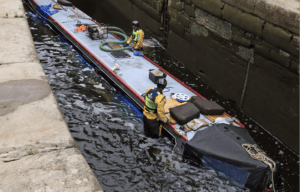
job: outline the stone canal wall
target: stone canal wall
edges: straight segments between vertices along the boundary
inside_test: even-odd
[[[109,2],[119,9],[129,20],[139,20],[142,28],[164,43],[168,50],[181,61],[194,73],[199,76],[226,98],[235,101],[237,106],[298,154],[299,148],[299,39],[299,0],[204,0],[112,0]],[[247,73],[248,77],[246,82]]]
[[[0,0],[0,114],[0,192],[21,191],[103,191],[97,179],[81,153],[76,146],[75,142],[61,113],[55,98],[39,60],[25,14],[22,2],[21,0]]]

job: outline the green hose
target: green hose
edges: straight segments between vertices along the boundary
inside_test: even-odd
[[[128,38],[126,34],[122,29],[115,27],[107,27],[108,30],[118,30],[122,32],[114,31],[108,31],[108,33],[119,35],[123,37],[125,39],[122,41],[112,41],[104,42],[100,44],[100,49],[104,51],[111,52],[119,51],[123,50],[127,50],[132,49],[129,45],[129,47],[125,47],[117,49],[109,49],[102,47],[105,45],[110,43],[121,44],[122,44],[128,40]]]

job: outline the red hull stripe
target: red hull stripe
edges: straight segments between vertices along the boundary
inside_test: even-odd
[[[54,21],[71,37],[95,59],[118,80],[142,102],[145,103],[145,100],[137,93],[125,82],[108,67],[92,53],[81,43],[71,34],[66,30],[65,30],[63,26],[58,23],[53,17],[49,15],[50,18]],[[191,91],[198,96],[204,99],[207,99],[201,95],[188,86],[178,79],[165,70],[157,64],[144,55],[143,57],[150,62],[163,71],[178,82]],[[180,136],[184,141],[188,141],[187,137],[184,134]],[[173,130],[177,128],[172,124],[169,124],[169,127]],[[237,122],[240,126],[244,128],[244,125],[240,123]],[[115,36],[115,37],[120,40],[120,38],[114,34],[111,35]],[[96,23],[101,26],[97,21],[93,20]],[[37,5],[38,5],[35,1],[35,0],[32,1]],[[226,113],[230,118],[231,116]],[[74,8],[76,7],[74,6],[73,6]]]
[[[175,77],[167,71],[153,61],[144,55],[143,57],[150,62],[163,71],[178,82],[185,87],[198,96],[206,100],[207,100],[207,99],[194,90],[184,83],[177,78]],[[244,125],[239,122],[235,122],[238,124],[243,128],[245,128]],[[114,34],[111,35],[115,36],[117,39],[122,40],[119,37]],[[225,112],[226,115],[231,118],[233,116],[231,116]],[[100,25],[102,24],[97,23],[94,19],[93,21],[99,25]]]
[[[63,26],[58,23],[52,16],[48,16],[53,20],[67,33],[68,33],[69,36],[73,38],[74,42],[75,41],[84,49],[95,59],[107,70],[119,81],[129,90],[141,101],[144,103],[145,102],[143,98],[136,92],[125,82],[116,74],[108,67],[99,59],[91,52],[81,43],[71,34],[66,30],[65,30]]]

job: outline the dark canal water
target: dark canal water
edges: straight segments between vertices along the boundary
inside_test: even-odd
[[[182,158],[181,153],[175,147],[173,151],[173,143],[166,137],[156,139],[145,137],[142,120],[121,98],[114,88],[103,78],[92,70],[81,58],[77,51],[63,40],[46,25],[39,20],[29,16],[30,9],[26,6],[26,13],[38,55],[58,102],[63,115],[77,144],[105,191],[179,191],[218,191],[222,192],[241,191],[249,191],[240,187],[213,171]],[[235,104],[222,98],[219,94],[186,69],[184,65],[171,55],[163,48],[159,46],[148,46],[145,51],[146,55],[182,81],[207,98],[216,101],[225,108],[229,114],[236,117],[242,121],[256,142],[275,160],[280,162],[281,174],[281,186],[280,191],[293,192],[299,191],[299,157],[251,119],[235,108]],[[87,1],[73,0],[74,5],[102,23],[123,28],[126,32],[131,33],[130,22],[105,0],[97,1]],[[155,41],[150,39],[150,44]]]

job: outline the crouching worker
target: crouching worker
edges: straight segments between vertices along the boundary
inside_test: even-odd
[[[166,117],[164,107],[166,102],[166,98],[162,92],[165,87],[166,87],[167,83],[166,79],[164,78],[160,78],[157,84],[157,88],[151,87],[146,90],[145,95],[145,104],[143,113],[143,117],[144,127],[146,131],[146,132],[150,132],[152,135],[160,137],[161,135],[162,125],[160,121],[169,124],[171,123],[169,119]]]
[[[128,40],[125,44],[124,46],[127,46],[132,42],[133,51],[137,51],[137,50],[142,53],[143,53],[143,42],[144,34],[143,30],[139,28],[139,22],[137,21],[133,21],[132,24],[131,23],[133,29],[132,34]]]

